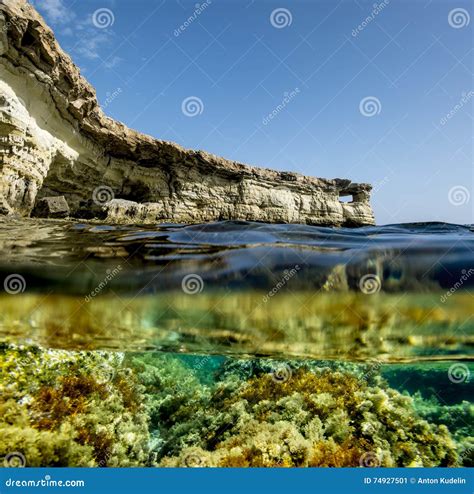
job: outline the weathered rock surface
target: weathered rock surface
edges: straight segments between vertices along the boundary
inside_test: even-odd
[[[370,184],[352,184],[350,180],[309,178],[298,174],[251,167],[204,152],[184,149],[178,145],[141,134],[105,116],[98,104],[94,90],[80,74],[79,70],[59,46],[52,32],[38,13],[24,0],[0,0],[0,204],[4,204],[3,210],[29,215],[38,201],[49,196],[65,196],[74,216],[96,216],[114,222],[176,222],[191,223],[227,219],[253,220],[257,221],[356,226],[375,223],[370,203]],[[352,203],[342,203],[339,197],[353,195]]]
[[[4,216],[9,215],[12,213],[12,210],[6,200],[3,196],[0,196],[0,216]]]
[[[59,196],[55,197],[49,197],[43,198],[38,200],[32,212],[32,216],[46,218],[65,218],[69,216],[70,210],[67,202],[64,196]]]

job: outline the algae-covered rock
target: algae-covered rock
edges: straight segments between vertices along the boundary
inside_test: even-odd
[[[472,463],[472,435],[467,425],[472,417],[472,406],[466,402],[455,406],[442,406],[419,395],[412,397],[390,388],[380,376],[378,366],[315,361],[225,360],[217,372],[213,357],[178,358],[174,356],[150,353],[130,356],[109,352],[76,352],[4,345],[0,347],[0,362],[2,373],[0,408],[0,457],[14,453],[24,458],[27,466],[176,466],[191,467],[208,466],[237,467],[454,466]]]
[[[460,457],[463,466],[468,467],[474,466],[474,405],[466,400],[456,404],[449,404],[441,403],[433,396],[429,399],[423,399],[422,394],[418,392],[413,395],[415,409],[424,419],[437,424],[443,424],[447,427],[458,444]]]
[[[195,374],[191,371],[177,359],[167,355],[145,354],[139,357],[132,359],[130,363],[133,367],[141,384],[145,387],[146,405],[150,421],[150,427],[156,452],[162,455],[167,454],[176,454],[184,447],[203,443],[204,438],[203,431],[196,428],[196,424],[206,424],[210,428],[214,419],[208,412],[207,407],[211,397],[211,392],[209,387],[200,383]]]
[[[412,399],[391,388],[367,366],[357,369],[353,364],[333,365],[275,362],[227,361],[217,376],[221,378],[211,386],[201,384],[193,371],[177,360],[148,355],[133,362],[141,370],[139,377],[147,388],[146,396],[153,414],[152,426],[157,428],[162,441],[156,451],[162,466],[374,466],[454,466],[460,463],[456,445],[446,426],[434,424],[417,415]]]
[[[149,459],[148,444],[148,418],[144,409],[141,388],[130,373],[121,366],[122,355],[102,352],[75,352],[3,345],[0,349],[0,366],[2,373],[0,400],[0,458],[16,452],[24,456],[26,465],[31,467],[52,466],[131,466],[146,465]]]

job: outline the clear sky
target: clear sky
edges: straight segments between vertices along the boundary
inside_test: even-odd
[[[373,203],[378,224],[418,221],[441,221],[474,224],[473,118],[474,88],[472,83],[474,10],[472,2],[463,0],[387,0],[383,1],[341,0],[312,1],[288,0],[191,0],[37,0],[33,2],[54,30],[59,41],[97,90],[98,97],[107,114],[145,133],[195,149],[202,149],[245,163],[328,178],[340,177],[374,184]]]

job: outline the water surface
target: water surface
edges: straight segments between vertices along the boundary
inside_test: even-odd
[[[342,229],[295,225],[274,225],[244,222],[221,222],[202,225],[114,226],[43,220],[1,220],[0,225],[0,275],[13,284],[17,276],[19,283],[0,296],[0,331],[9,338],[34,341],[44,345],[73,349],[157,350],[284,357],[331,358],[359,360],[374,358],[385,361],[411,361],[470,358],[474,341],[474,233],[471,227],[438,223],[395,225],[354,229]]]
[[[440,223],[394,225],[353,229],[224,221],[202,225],[115,226],[79,222],[0,218],[0,361],[2,372],[0,384],[0,453],[6,466],[177,466],[181,467],[420,466],[472,466],[474,462],[473,350],[474,344],[474,228]]]

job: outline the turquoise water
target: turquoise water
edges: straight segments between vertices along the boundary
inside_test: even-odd
[[[474,233],[472,227],[432,223],[344,229],[224,221],[207,225],[109,226],[61,221],[4,219],[0,221],[0,274],[4,284],[0,299],[0,361],[2,370],[0,404],[0,453],[6,466],[292,467],[391,466],[472,466],[474,446],[473,365],[474,325]]]

